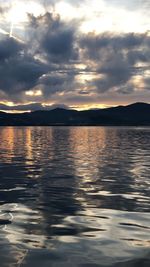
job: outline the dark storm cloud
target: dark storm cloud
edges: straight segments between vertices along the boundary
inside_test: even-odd
[[[82,55],[83,59],[88,61],[88,65],[97,71],[97,77],[92,80],[87,82],[88,86],[95,87],[100,93],[104,93],[108,90],[113,90],[113,88],[119,92],[118,88],[120,87],[120,91],[124,93],[125,91],[132,94],[132,90],[125,90],[124,86],[125,84],[127,89],[131,87],[127,84],[132,78],[132,77],[143,72],[143,67],[137,68],[136,64],[150,63],[150,55],[149,51],[150,45],[150,38],[147,33],[145,34],[135,34],[131,33],[127,34],[121,34],[115,35],[111,33],[96,35],[94,33],[90,33],[81,39],[80,44],[81,49],[82,47]],[[148,68],[148,65],[145,65],[145,68]]]
[[[132,78],[137,75],[142,76],[145,71],[149,69],[150,59],[150,37],[148,33],[142,34],[135,33],[121,34],[108,33],[97,34],[93,33],[82,35],[78,30],[79,24],[75,21],[68,23],[62,21],[59,15],[47,12],[37,17],[28,13],[28,22],[25,29],[26,43],[21,42],[14,38],[1,34],[0,39],[0,90],[9,96],[9,100],[18,101],[19,97],[22,102],[26,100],[25,91],[37,88],[42,90],[43,95],[41,99],[47,99],[51,100],[53,96],[60,97],[60,92],[63,99],[68,99],[72,97],[79,102],[89,101],[90,93],[95,93],[95,98],[100,95],[112,92],[123,95],[133,93],[134,89]],[[146,88],[148,87],[149,77],[145,81]],[[53,3],[51,1],[45,1],[45,5]],[[84,65],[82,70],[80,64]],[[29,107],[24,106],[24,110]],[[91,75],[91,79],[87,78]],[[33,111],[35,106],[31,109]]]
[[[65,92],[69,91],[70,92],[75,90],[77,85],[75,81],[75,76],[68,73],[51,73],[53,74],[48,74],[43,77],[40,78],[39,82],[43,88],[43,92],[45,97],[47,97],[53,94],[61,92]]]
[[[31,14],[28,15],[29,19],[29,35],[30,37],[33,41],[33,48],[36,47],[36,51],[34,52],[41,53],[44,57],[44,53],[47,60],[48,60],[52,62],[60,62],[62,61],[63,63],[68,62],[71,60],[76,60],[78,55],[77,51],[77,47],[75,47],[75,39],[76,25],[70,24],[65,23],[61,21],[59,15],[55,15],[51,13],[47,12],[47,13],[38,17],[36,17]]]
[[[23,50],[24,45],[20,43],[13,38],[8,37],[10,36],[4,35],[6,36],[2,35],[1,34],[0,49],[0,62],[3,61],[7,60],[12,57],[17,56],[18,53],[22,50]]]
[[[0,89],[4,91],[7,94],[12,94],[17,93],[24,90],[28,90],[35,86],[36,86],[38,78],[44,73],[45,73],[46,67],[45,65],[29,56],[25,55],[20,55],[16,57],[12,57],[7,60],[0,65],[0,78],[1,76],[0,83]]]
[[[68,29],[64,30],[60,29],[59,32],[53,32],[53,33],[50,31],[45,35],[42,41],[42,46],[48,55],[52,56],[56,61],[59,60],[66,60],[71,59],[69,58],[75,59],[74,55],[75,57],[73,46],[73,36],[72,31]]]
[[[60,16],[47,12],[46,14],[36,17],[30,14],[28,15],[29,19],[28,32],[29,40],[32,47],[31,52],[40,57],[45,61],[46,61],[49,67],[49,71],[40,77],[39,76],[38,82],[42,89],[45,98],[60,91],[61,92],[75,89],[74,82],[75,76],[79,71],[73,66],[75,62],[78,64],[79,57],[77,39],[76,35],[77,27],[76,23],[70,23],[69,25],[66,23],[61,21]]]
[[[120,53],[116,53],[115,56],[112,52],[112,55],[105,61],[104,61],[102,65],[98,70],[101,74],[104,74],[104,78],[103,78],[98,81],[97,79],[97,88],[100,88],[100,92],[101,90],[105,91],[115,86],[118,86],[125,83],[129,80],[132,75],[132,69],[128,62],[124,56],[124,55]]]
[[[147,33],[143,34],[134,33],[120,34],[116,34],[108,32],[97,35],[94,33],[90,33],[86,35],[81,39],[80,44],[81,48],[83,49],[86,54],[86,56],[92,59],[96,59],[101,58],[102,54],[104,51],[108,52],[112,51],[116,52],[119,50],[123,51],[121,50],[127,51],[132,50],[136,48],[143,48],[144,45],[150,45],[150,44],[147,43],[150,42],[150,38],[148,37]]]
[[[68,25],[61,21],[59,16],[46,13],[45,15],[37,17],[29,14],[28,35],[28,42],[24,44],[16,39],[2,34],[0,42],[0,90],[9,95],[9,96],[13,95],[14,100],[15,95],[31,89],[38,85],[42,86],[45,96],[53,94],[58,91],[67,90],[72,87],[74,76],[72,72],[72,61],[77,60],[77,49],[75,46],[75,26],[71,25]],[[62,74],[56,73],[65,69],[65,73]],[[55,70],[55,76],[53,73]],[[70,72],[69,76],[67,72]],[[45,74],[45,77],[42,75]]]

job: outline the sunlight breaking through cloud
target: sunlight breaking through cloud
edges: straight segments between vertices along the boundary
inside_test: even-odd
[[[87,0],[81,1],[56,1],[52,0],[40,1],[8,1],[0,1],[0,73],[1,77],[0,84],[0,92],[1,102],[8,101],[25,104],[29,101],[40,102],[50,101],[57,104],[62,103],[72,106],[77,106],[82,109],[85,105],[91,106],[116,104],[117,103],[129,103],[133,101],[150,101],[149,88],[150,77],[148,72],[150,63],[150,55],[149,50],[150,46],[148,1],[122,1],[95,0],[91,2]]]

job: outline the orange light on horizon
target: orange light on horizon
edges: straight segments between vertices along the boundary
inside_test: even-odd
[[[84,110],[97,109],[101,109],[105,108],[112,107],[112,105],[104,104],[84,104],[80,106],[76,105],[70,106],[70,108],[80,111]]]

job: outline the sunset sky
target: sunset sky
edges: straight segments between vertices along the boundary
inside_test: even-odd
[[[48,108],[52,105],[82,109],[94,108],[111,106],[123,104],[124,105],[135,102],[150,102],[150,0],[57,0],[24,0],[0,0],[0,110],[13,111],[11,110],[26,111]]]

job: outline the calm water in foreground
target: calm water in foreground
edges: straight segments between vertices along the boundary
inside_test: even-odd
[[[100,266],[131,267],[150,267],[150,146],[150,128],[79,127],[0,127],[0,267],[49,267],[53,266],[62,267],[95,267]]]

